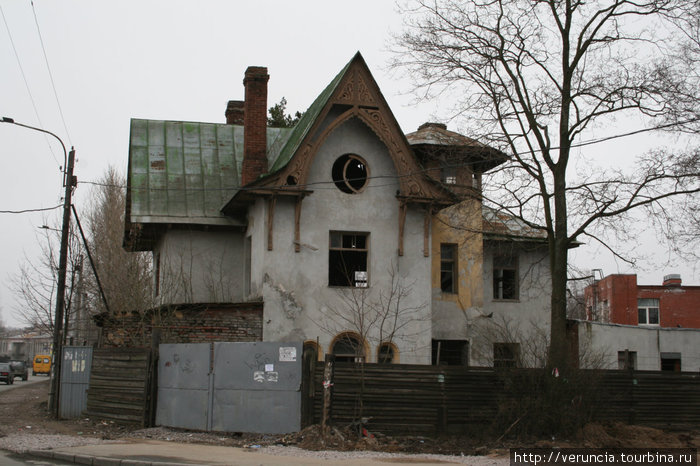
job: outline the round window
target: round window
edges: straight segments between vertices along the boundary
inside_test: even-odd
[[[364,189],[368,181],[368,170],[366,162],[359,156],[352,154],[345,154],[338,158],[333,165],[332,170],[332,178],[337,188],[346,193],[353,194],[360,192]]]

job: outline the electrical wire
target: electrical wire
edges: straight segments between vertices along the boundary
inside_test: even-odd
[[[10,210],[0,210],[0,214],[20,214],[36,212],[41,212],[54,210],[63,207],[63,205],[57,205],[57,206],[46,208],[31,209],[17,210],[18,211]]]
[[[51,70],[46,52],[37,17],[33,0],[31,2],[32,10],[39,38],[43,53],[44,58],[47,68],[54,94],[63,125],[70,144],[72,146],[72,141],[66,123],[60,102]]]
[[[2,16],[9,38],[12,47],[15,55],[18,66],[32,105],[36,117],[40,127],[44,127],[40,117],[35,100],[31,91],[18,54],[12,35],[1,5],[0,6],[0,13]],[[44,134],[44,138],[55,161],[60,170],[61,165],[52,147],[46,134]]]
[[[664,124],[609,136],[571,144],[570,147],[580,147],[605,142],[611,140],[643,133],[696,122],[700,121],[700,117],[679,122]],[[386,175],[370,176],[363,179],[367,180],[386,179],[396,180],[402,178],[425,174],[431,171],[436,171],[442,168],[458,168],[481,164],[483,161],[471,161],[466,163],[452,164],[445,164],[438,167],[426,168],[400,175]],[[205,191],[209,192],[224,191],[246,191],[260,189],[257,187],[243,187],[199,188],[187,187],[183,188],[173,187],[162,187],[158,188],[154,187],[138,188],[132,187],[131,190],[146,190],[151,192],[164,191],[183,191],[200,192]],[[303,185],[296,185],[295,188],[304,188],[313,187],[316,189],[336,189],[331,186],[324,188],[323,185],[335,185],[336,181],[332,180],[328,181],[319,181]],[[109,184],[93,181],[79,181],[79,183],[105,187],[110,187],[124,189],[128,187],[124,185],[119,185]],[[391,184],[377,184],[370,186],[364,188],[377,188],[391,186]],[[561,147],[555,146],[550,148],[550,150],[555,150]],[[541,152],[541,150],[536,150],[536,152]]]

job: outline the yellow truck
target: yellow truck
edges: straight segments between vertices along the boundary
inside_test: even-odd
[[[33,362],[33,366],[32,375],[43,374],[50,375],[51,365],[51,355],[35,355]]]

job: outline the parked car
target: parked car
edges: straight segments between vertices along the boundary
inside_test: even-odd
[[[32,375],[43,374],[50,375],[51,365],[51,355],[36,355],[33,361]]]
[[[4,381],[5,383],[9,385],[14,383],[14,374],[10,365],[10,363],[0,363],[0,381]]]
[[[24,361],[12,360],[10,363],[11,370],[13,371],[15,377],[20,377],[22,381],[26,381],[28,378],[28,369]]]

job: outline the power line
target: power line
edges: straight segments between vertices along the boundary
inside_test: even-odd
[[[581,147],[604,142],[615,139],[658,130],[700,121],[700,117],[673,123],[663,124],[647,128],[640,129],[596,139],[571,144],[570,147]],[[153,187],[149,186],[144,188],[131,186],[131,190],[164,191],[194,191],[199,192],[206,191],[210,192],[223,191],[245,191],[258,189],[258,187],[245,187],[241,186],[214,188],[210,187],[204,188],[182,187]],[[445,164],[438,167],[425,168],[401,175],[382,175],[365,177],[366,180],[379,179],[397,179],[414,176],[421,174],[425,174],[431,171],[437,171],[443,168],[457,168],[480,164],[484,161],[477,161],[455,164]],[[294,186],[298,188],[316,187],[316,189],[335,189],[332,187],[324,188],[323,185],[335,185],[335,180],[321,181]],[[93,181],[79,181],[79,183],[105,187],[111,187],[115,188],[126,189],[128,186],[104,183]],[[366,186],[366,188],[376,188],[390,186],[389,184]],[[555,150],[562,148],[559,146],[555,146],[548,149]],[[532,152],[542,152],[542,149],[536,149]]]
[[[0,210],[0,214],[20,214],[36,212],[40,212],[54,210],[63,207],[63,205],[53,206],[55,207],[43,208],[32,209],[16,210],[17,211],[9,210]]]
[[[39,114],[36,103],[34,99],[31,91],[18,54],[9,26],[1,6],[0,7],[0,14],[2,14],[3,19],[19,68],[34,111],[36,117],[40,127],[44,127]],[[58,166],[61,166],[46,135],[43,136],[55,161]]]
[[[46,52],[38,21],[33,0],[31,0],[31,4],[37,30],[45,61],[50,79],[55,97],[56,101],[59,111],[66,134],[71,145],[73,145],[66,123],[58,96],[56,88]]]

